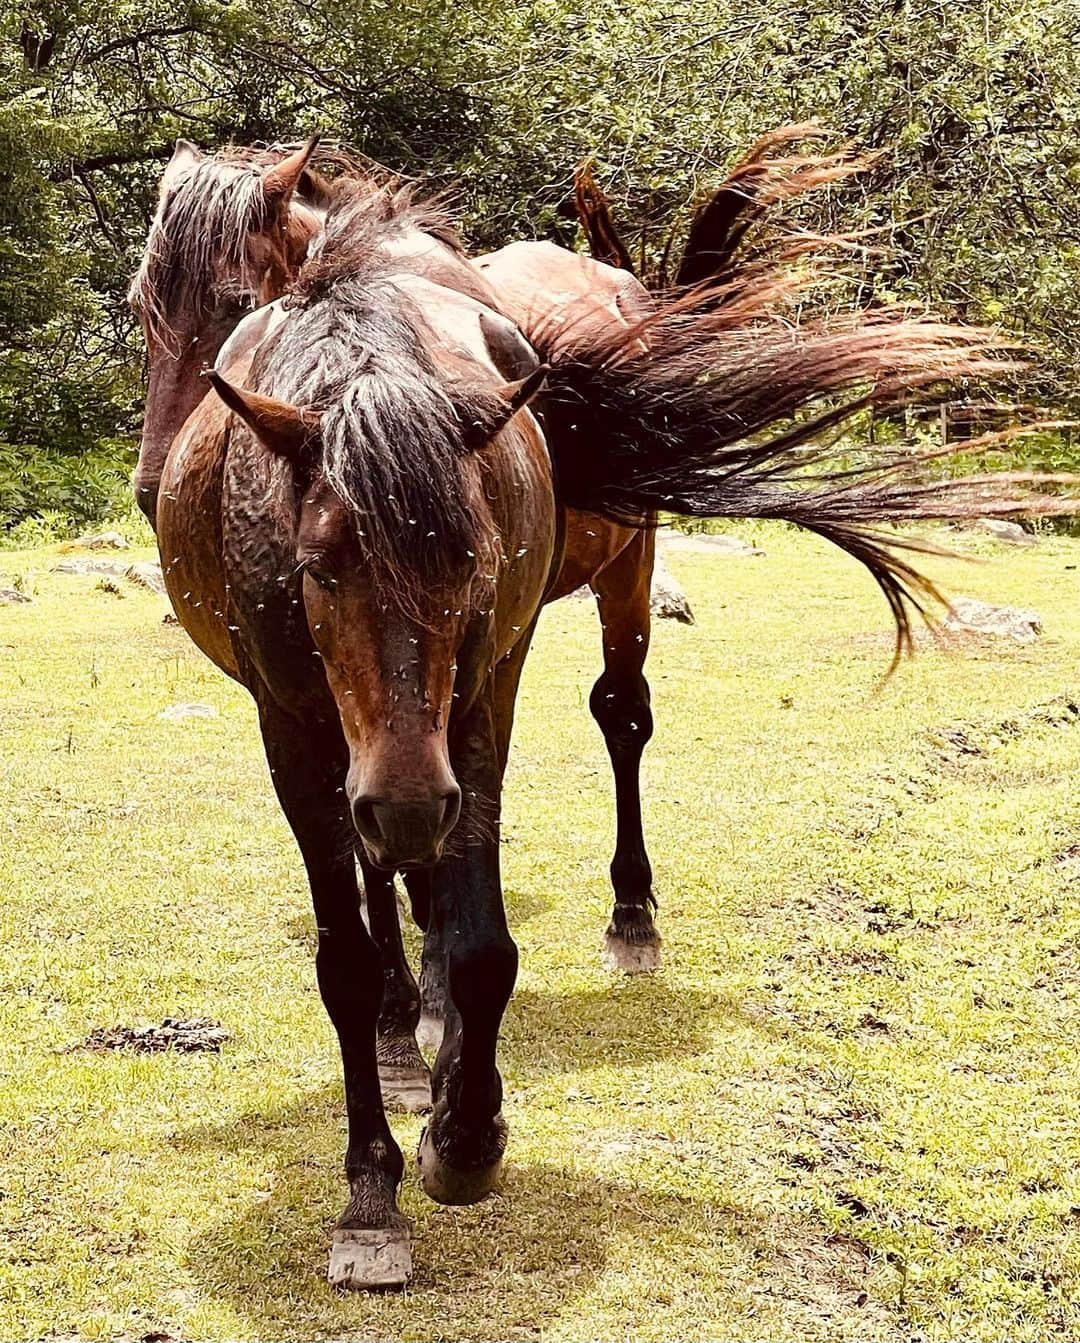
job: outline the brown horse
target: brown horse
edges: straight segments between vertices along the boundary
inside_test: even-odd
[[[285,292],[320,229],[332,186],[308,168],[315,142],[287,154],[236,150],[209,159],[182,141],[165,173],[147,251],[130,292],[145,328],[150,367],[146,418],[136,482],[138,499],[154,522],[164,453],[180,425],[207,390],[201,372],[219,358],[226,363],[248,357],[282,314],[266,308],[241,323],[244,312]],[[653,729],[644,670],[650,635],[649,601],[654,552],[654,532],[572,510],[567,514],[565,563],[549,594],[549,601],[588,584],[596,594],[603,631],[604,671],[594,687],[589,705],[605,736],[616,784],[616,847],[610,870],[615,902],[603,945],[608,966],[630,972],[655,968],[660,941],[653,922],[652,873],[642,831],[639,773],[641,755]],[[607,340],[652,311],[647,293],[632,277],[545,244],[523,245],[528,288],[508,282],[498,295],[483,277],[468,274],[454,234],[435,213],[412,210],[399,213],[381,246],[416,273],[447,281],[523,324],[557,304],[579,341]],[[412,1041],[417,989],[388,915],[374,916],[388,971],[381,1050],[388,1086],[409,1109],[426,1106],[426,1071]],[[445,995],[437,930],[431,927],[426,940],[422,981],[425,1011],[421,1038],[438,1039]],[[351,191],[377,191],[377,175],[352,158],[330,155],[331,166],[345,169]],[[512,248],[475,263],[501,281],[519,264]],[[367,889],[369,907],[393,899],[393,881],[373,877]],[[504,338],[500,356],[509,375],[531,355]],[[423,918],[423,892],[414,903]],[[537,303],[534,283],[547,298]]]
[[[197,643],[249,688],[256,702],[273,780],[307,865],[319,932],[317,969],[321,993],[341,1043],[349,1126],[349,1202],[335,1234],[330,1278],[349,1287],[402,1283],[409,1273],[408,1233],[395,1201],[404,1165],[382,1111],[376,1036],[385,972],[359,913],[353,851],[373,881],[403,868],[416,878],[440,937],[448,992],[446,1033],[433,1070],[433,1114],[420,1146],[423,1187],[442,1202],[472,1202],[496,1183],[505,1142],[495,1044],[517,968],[499,885],[499,800],[518,680],[538,613],[563,563],[560,521],[564,503],[620,520],[667,507],[693,514],[787,518],[827,536],[866,563],[888,596],[901,630],[933,589],[868,521],[1076,510],[1074,502],[1029,496],[998,477],[920,485],[917,458],[880,455],[859,470],[805,477],[815,431],[839,423],[855,404],[893,405],[919,387],[996,369],[994,345],[981,334],[884,315],[797,329],[770,316],[782,281],[760,278],[722,304],[675,302],[590,350],[564,330],[549,337],[550,365],[505,381],[507,351],[527,357],[512,325],[468,291],[433,282],[392,248],[411,218],[408,203],[369,192],[349,194],[329,212],[322,250],[305,266],[293,306],[253,352],[240,353],[175,438],[162,473],[157,522],[171,600]],[[524,409],[547,376],[546,430]],[[806,416],[808,409],[871,381],[871,390]]]
[[[163,455],[172,436],[206,390],[199,373],[219,356],[226,361],[249,354],[281,315],[264,310],[221,350],[246,307],[277,297],[292,283],[333,193],[327,180],[307,170],[315,141],[288,154],[235,149],[210,159],[181,141],[164,177],[147,253],[132,289],[146,329],[151,374],[137,482],[139,499],[153,522]],[[604,735],[616,784],[616,845],[610,871],[615,900],[604,942],[604,963],[629,973],[656,968],[660,957],[651,869],[643,834],[640,795],[640,759],[653,730],[649,691],[643,672],[650,638],[649,598],[654,560],[653,518],[644,528],[569,509],[564,564],[548,600],[589,585],[596,596],[602,628],[603,672],[590,695],[590,708]],[[507,315],[533,340],[554,317],[584,346],[601,346],[652,312],[648,292],[623,268],[630,264],[592,179],[578,177],[578,198],[584,226],[602,265],[548,244],[518,243],[474,262],[494,287],[472,284],[463,272],[457,238],[436,215],[413,211],[383,246],[427,276],[446,280]],[[772,150],[814,131],[801,125],[776,131],[748,152],[702,211],[684,250],[680,281],[693,262],[716,278],[730,273],[732,223],[741,211],[815,187],[851,171],[844,156],[773,158]],[[426,1104],[422,1062],[407,1042],[412,1033],[416,988],[397,937],[384,945],[387,979],[383,1033],[387,1081],[409,1108]],[[438,1041],[444,995],[437,931],[431,928],[425,941],[421,1038]],[[385,173],[349,154],[319,154],[362,189],[374,190]],[[366,894],[377,903],[392,898],[392,882],[378,881]],[[511,373],[522,354],[508,349],[506,368]],[[381,943],[390,921],[378,916]],[[423,893],[413,903],[422,917]]]

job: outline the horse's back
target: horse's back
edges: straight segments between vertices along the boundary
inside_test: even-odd
[[[553,340],[569,349],[605,347],[651,314],[654,305],[648,292],[632,274],[547,242],[520,242],[474,260],[474,264],[497,290],[504,311],[544,357]],[[566,541],[562,567],[547,599],[553,601],[590,582],[639,538],[639,530],[578,510],[567,510]],[[641,564],[651,572],[652,547],[641,547]]]
[[[556,326],[572,347],[610,342],[615,331],[626,331],[651,314],[654,304],[648,292],[632,274],[548,242],[518,242],[476,259],[472,264],[493,287],[504,310],[533,344],[549,341]]]

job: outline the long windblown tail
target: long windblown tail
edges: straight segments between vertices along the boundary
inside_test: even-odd
[[[880,310],[799,323],[776,314],[801,284],[789,272],[765,269],[717,294],[710,289],[677,296],[629,331],[613,332],[602,348],[576,340],[572,326],[553,320],[549,330],[534,334],[534,345],[551,368],[547,406],[549,435],[561,496],[568,506],[636,524],[655,510],[697,517],[748,517],[786,520],[822,535],[864,563],[882,589],[896,619],[899,652],[910,648],[912,613],[926,614],[940,595],[914,565],[911,552],[934,550],[925,542],[880,531],[878,525],[925,520],[960,520],[987,514],[1041,516],[1080,512],[1080,498],[1050,491],[1080,479],[1017,473],[940,478],[941,453],[862,445],[856,450],[821,444],[860,409],[896,410],[918,399],[925,403],[963,379],[984,382],[1017,370],[1014,352],[993,333]]]
[[[609,200],[596,179],[591,160],[580,162],[574,173],[574,206],[594,259],[637,274],[651,290],[666,290],[671,282],[677,285],[708,285],[718,289],[731,283],[739,270],[758,265],[787,248],[791,240],[782,230],[763,228],[774,208],[812,191],[852,177],[865,170],[873,160],[855,155],[846,148],[825,155],[796,152],[792,147],[801,141],[824,138],[827,134],[816,122],[782,125],[758,139],[731,168],[723,181],[698,203],[679,250],[675,247],[679,224],[671,226],[657,266],[635,265],[615,222]]]

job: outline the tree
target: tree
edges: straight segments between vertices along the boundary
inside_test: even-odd
[[[140,342],[123,299],[151,215],[158,169],[179,134],[208,146],[331,132],[388,165],[456,187],[472,241],[484,247],[526,235],[575,240],[569,176],[577,158],[591,153],[622,222],[641,227],[635,247],[656,252],[670,224],[749,142],[774,125],[814,117],[864,148],[885,151],[872,172],[804,207],[806,226],[875,229],[882,249],[862,262],[861,299],[927,301],[965,319],[998,321],[1044,343],[1038,369],[1023,394],[1076,402],[1075,368],[1080,348],[1080,12],[1072,0],[993,0],[945,5],[924,0],[751,0],[750,4],[539,0],[354,4],[354,0],[191,0],[124,0],[99,8],[80,0],[11,4],[0,18],[0,295],[0,519],[56,503],[72,512],[91,511],[121,486],[138,426]]]

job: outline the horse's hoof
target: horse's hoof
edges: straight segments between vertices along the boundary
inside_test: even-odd
[[[654,933],[651,939],[644,941],[631,941],[610,931],[605,934],[602,958],[603,967],[608,971],[630,975],[654,972],[660,967],[661,957],[659,936]]]
[[[432,1108],[430,1071],[425,1067],[383,1065],[379,1066],[379,1078],[384,1109],[390,1112],[417,1114],[427,1114]]]
[[[503,1158],[497,1157],[490,1165],[471,1170],[460,1170],[451,1166],[438,1156],[430,1135],[430,1127],[425,1127],[418,1147],[418,1161],[423,1189],[428,1196],[438,1203],[449,1205],[464,1205],[476,1203],[492,1192],[501,1182]]]
[[[419,1047],[433,1054],[437,1054],[441,1047],[444,1031],[444,1019],[424,1011],[416,1028],[416,1040]]]
[[[335,1231],[329,1260],[328,1279],[330,1286],[347,1290],[384,1290],[404,1287],[410,1278],[412,1270],[409,1232],[404,1228],[340,1228]]]

